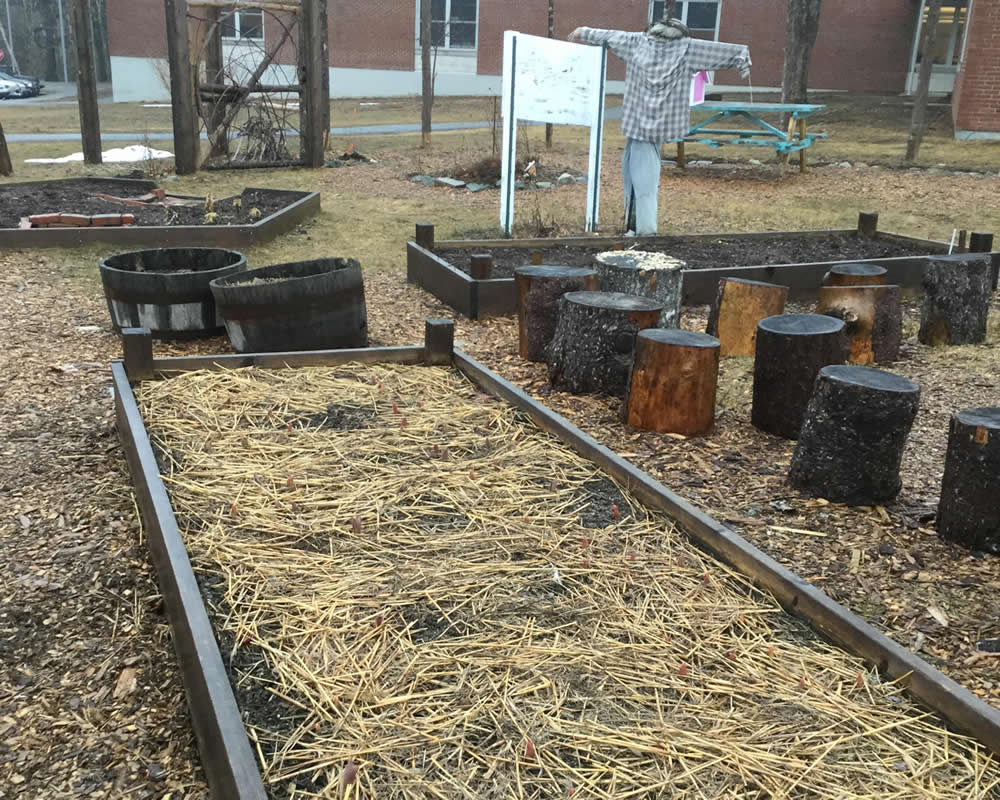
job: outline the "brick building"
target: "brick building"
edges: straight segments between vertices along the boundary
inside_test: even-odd
[[[912,91],[922,56],[918,44],[925,15],[925,0],[825,0],[810,73],[811,85],[818,89],[902,93]],[[329,0],[331,94],[336,97],[369,97],[420,94],[419,0]],[[997,136],[1000,124],[1000,0],[945,0],[933,55],[932,92],[955,95],[953,111],[959,137]],[[499,93],[503,31],[509,29],[544,35],[547,29],[547,0],[424,0],[431,3],[436,51],[436,92],[445,95],[478,95]],[[155,100],[168,98],[163,0],[106,0],[114,96],[116,100]],[[676,11],[697,36],[749,44],[754,62],[751,80],[757,89],[780,86],[784,30],[784,0],[679,0]],[[663,0],[557,0],[556,35],[562,37],[578,25],[641,30],[650,19],[662,15]],[[252,65],[253,59],[278,33],[274,18],[255,10],[249,3],[227,21],[224,30],[227,56]],[[616,59],[610,60],[610,92],[622,92],[623,65]],[[716,83],[734,90],[748,88],[735,74],[719,73]]]

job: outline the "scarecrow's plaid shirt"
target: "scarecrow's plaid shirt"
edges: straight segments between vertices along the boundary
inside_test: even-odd
[[[692,76],[702,70],[736,68],[744,78],[748,74],[751,63],[748,46],[708,41],[686,37],[672,40],[657,39],[643,33],[587,28],[581,28],[580,35],[582,41],[598,45],[607,44],[609,49],[625,61],[627,66],[622,132],[626,137],[659,144],[686,136],[690,127],[690,89]]]

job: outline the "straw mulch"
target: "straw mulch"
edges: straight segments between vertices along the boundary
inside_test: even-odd
[[[695,548],[665,516],[645,510],[583,460],[507,406],[478,393],[463,377],[444,369],[350,365],[336,368],[199,372],[141,385],[140,399],[190,553],[203,585],[266,781],[275,797],[536,798],[969,798],[994,796],[1000,769],[975,742],[957,735],[854,657],[821,641],[743,578]]]

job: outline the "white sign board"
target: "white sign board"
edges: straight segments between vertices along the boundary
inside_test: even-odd
[[[607,48],[576,44],[506,30],[504,39],[502,116],[504,121],[503,137],[500,218],[504,234],[510,236],[513,222],[517,121],[589,126],[591,130],[586,219],[586,231],[595,231],[598,218]]]

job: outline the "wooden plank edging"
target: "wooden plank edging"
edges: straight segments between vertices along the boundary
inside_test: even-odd
[[[423,363],[424,347],[412,346],[408,347],[383,347],[348,349],[246,354],[227,354],[203,356],[162,357],[153,359],[153,370],[157,373],[168,373],[201,370],[214,370],[253,367],[279,369],[312,366],[332,366],[350,362],[412,364]]]
[[[266,800],[267,796],[198,585],[167,493],[162,481],[145,425],[121,361],[112,362],[117,427],[130,471],[160,589],[169,619],[190,713],[201,756],[201,760],[214,800]]]
[[[1000,712],[832,599],[710,516],[706,514],[557,414],[461,351],[454,351],[454,365],[480,387],[497,395],[528,414],[542,428],[563,441],[627,487],[641,501],[666,512],[694,539],[761,588],[773,594],[783,606],[806,619],[827,637],[876,666],[881,673],[901,682],[916,697],[964,732],[976,738],[995,754],[1000,756]]]

